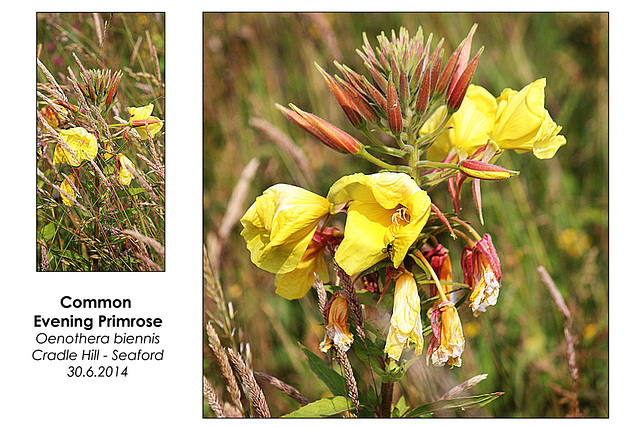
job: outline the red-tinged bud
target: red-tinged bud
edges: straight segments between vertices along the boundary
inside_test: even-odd
[[[450,112],[454,112],[459,109],[463,101],[478,63],[480,55],[481,55],[485,47],[482,47],[467,66],[453,87],[453,80],[452,85],[449,91],[447,102],[447,106]]]
[[[485,180],[497,180],[506,179],[519,174],[519,172],[507,169],[490,163],[474,160],[464,160],[459,164],[461,172],[470,177]]]
[[[415,106],[417,113],[422,114],[426,111],[430,98],[431,83],[431,79],[432,75],[431,71],[428,67],[423,74],[422,77],[416,98],[416,104]]]
[[[388,82],[387,91],[387,115],[390,131],[395,134],[399,134],[402,130],[402,119],[401,108],[395,85],[391,77]]]
[[[78,107],[75,106],[64,101],[59,100],[55,100],[54,102],[55,104],[60,105],[71,111],[76,112],[78,111]]]
[[[433,98],[436,86],[442,65],[444,51],[439,44],[432,56],[429,63],[434,65],[431,67],[430,80],[430,86],[429,90],[430,98]]]
[[[114,75],[114,76],[110,83],[110,87],[105,102],[106,107],[109,108],[111,105],[117,93],[122,74],[119,72]]]
[[[157,124],[155,123],[159,123],[162,121],[159,119],[147,119],[143,120],[136,120],[130,121],[129,125],[132,127],[142,127],[146,125]]]
[[[381,111],[386,115],[387,111],[387,101],[383,94],[374,86],[366,80],[364,80],[367,92]]]
[[[378,121],[379,117],[376,111],[371,105],[367,99],[365,99],[363,95],[347,82],[342,79],[337,77],[338,82],[340,83],[345,91],[351,98],[357,107],[359,112],[364,116],[367,121],[374,123]]]
[[[338,83],[338,82],[316,63],[316,67],[322,74],[326,83],[341,107],[348,119],[354,127],[361,128],[365,123],[365,119],[360,113],[355,103],[342,87]]]
[[[363,149],[363,145],[357,140],[350,135],[335,126],[312,114],[303,111],[291,104],[290,104],[294,111],[280,105],[276,103],[276,107],[289,119],[303,129],[334,150],[345,153],[357,154]]]
[[[368,63],[365,63],[365,67],[370,71],[373,81],[377,88],[381,93],[386,94],[387,81],[381,73],[372,65]]]
[[[408,104],[410,95],[409,88],[409,83],[406,72],[402,70],[399,77],[399,85],[398,89],[399,93],[399,99],[402,106],[404,107]]]
[[[471,50],[472,39],[477,27],[477,24],[474,24],[471,29],[466,39],[461,42],[462,47],[460,53],[447,95],[450,96],[458,80],[463,73],[467,67],[468,62]]]
[[[442,94],[446,93],[449,87],[461,50],[461,45],[453,53],[449,59],[438,79],[433,95],[434,98],[439,98]]]

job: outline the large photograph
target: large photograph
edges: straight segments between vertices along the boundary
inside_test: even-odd
[[[608,160],[608,17],[607,13],[207,13],[203,14],[203,417],[375,418],[456,417],[609,417]]]

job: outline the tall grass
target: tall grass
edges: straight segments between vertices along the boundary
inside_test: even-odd
[[[400,384],[411,405],[435,399],[479,372],[489,375],[473,389],[475,393],[504,392],[504,396],[481,409],[470,411],[465,415],[509,417],[562,417],[570,414],[573,385],[566,352],[565,320],[537,272],[540,265],[550,273],[572,316],[571,331],[575,338],[575,356],[578,372],[577,395],[581,416],[608,417],[608,15],[587,13],[499,14],[204,14],[204,241],[213,256],[225,298],[233,304],[236,323],[243,329],[243,341],[251,344],[253,369],[272,375],[295,387],[305,396],[321,396],[328,391],[312,377],[298,343],[315,350],[323,336],[322,319],[312,292],[298,301],[288,301],[274,294],[273,276],[252,265],[236,221],[220,246],[219,233],[233,193],[246,165],[253,159],[260,163],[243,200],[233,199],[241,214],[266,187],[278,182],[292,183],[325,195],[335,177],[372,168],[347,156],[332,152],[286,121],[273,105],[293,102],[345,129],[352,129],[314,66],[314,61],[333,74],[334,58],[364,73],[354,49],[360,48],[362,31],[371,36],[404,26],[413,34],[420,24],[426,32],[456,44],[476,21],[478,25],[473,46],[486,46],[473,80],[497,96],[504,86],[518,90],[538,77],[547,77],[547,107],[569,142],[549,161],[540,161],[527,154],[503,153],[500,165],[523,172],[519,177],[483,187],[485,228],[476,220],[472,226],[492,234],[503,265],[503,284],[497,308],[476,321],[463,309],[467,342],[462,369],[444,370],[424,366],[424,360],[413,365],[417,370]],[[267,385],[263,388],[272,415],[285,414],[300,405]],[[229,401],[209,347],[204,347],[204,373],[225,401]],[[261,126],[256,126],[257,118],[284,132],[284,139],[298,147],[289,151]],[[438,189],[430,196],[440,208],[449,208],[446,189]],[[469,192],[462,206],[467,218],[476,217]],[[453,264],[461,254],[451,245]],[[448,53],[457,47],[445,44]],[[459,267],[453,276],[462,277]],[[205,404],[205,415],[212,414]]]
[[[153,104],[153,118],[163,120],[164,114],[164,14],[120,13],[42,13],[37,18],[38,63],[37,86],[38,130],[37,189],[37,270],[43,271],[164,271],[164,233],[165,227],[164,196],[164,132],[149,131],[150,122],[135,128],[130,124],[129,107],[137,108]],[[98,155],[74,166],[72,162],[56,162],[56,150],[63,151],[65,132],[82,128],[98,142]],[[122,182],[119,176],[127,171],[134,176],[130,183]],[[130,169],[119,159],[125,155],[131,162]],[[76,200],[66,203],[70,191]],[[69,188],[62,184],[70,181],[76,186]],[[106,94],[101,100],[98,92]]]

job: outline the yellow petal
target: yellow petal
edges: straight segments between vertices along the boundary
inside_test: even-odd
[[[124,155],[118,153],[118,160],[120,163],[120,172],[118,178],[119,182],[123,185],[129,185],[134,176],[132,172],[127,168],[127,165],[135,169],[135,165]]]
[[[531,83],[515,94],[512,89],[505,89],[498,99],[498,108],[495,126],[492,138],[501,149],[517,149],[531,151],[533,144],[533,140],[544,120],[547,113],[544,107],[544,89],[546,85],[546,79],[542,78]]]
[[[61,185],[61,189],[69,195],[75,198],[75,193],[72,187],[69,182],[65,179],[62,183]],[[74,203],[71,199],[67,198],[63,193],[61,193],[62,199],[64,204],[68,206],[72,206]],[[72,180],[75,180],[72,175],[68,177]]]
[[[312,240],[305,252],[301,260],[294,270],[287,273],[277,274],[275,279],[276,293],[281,296],[289,300],[301,298],[306,294],[313,285],[315,278],[313,273],[317,273],[323,281],[329,281],[328,273],[324,257],[324,245]]]
[[[130,120],[145,120],[150,118],[154,108],[154,104],[150,104],[143,107],[127,107],[130,115]]]
[[[480,86],[470,85],[464,100],[459,110],[452,115],[445,127],[451,128],[441,134],[427,152],[427,160],[440,161],[447,156],[452,148],[468,156],[487,143],[493,129],[497,107],[496,99],[485,89]],[[420,133],[425,134],[432,132],[440,125],[446,114],[446,107],[442,106],[426,122]]]
[[[360,173],[343,177],[334,184],[329,191],[328,200],[335,204],[344,203],[351,200],[348,210],[344,238],[335,255],[336,262],[350,275],[361,272],[387,256],[385,249],[390,242],[394,246],[390,256],[397,268],[404,258],[409,248],[415,241],[428,219],[430,211],[430,199],[426,192],[420,188],[410,176],[404,173],[382,172],[377,174],[367,175]],[[409,219],[399,224],[397,217]]]
[[[265,191],[246,212],[241,221],[244,228],[241,234],[244,238],[251,253],[252,262],[262,269],[274,273],[281,274],[290,272],[297,267],[305,252],[320,220],[329,212],[330,204],[326,199],[304,189],[284,184],[276,184]]]

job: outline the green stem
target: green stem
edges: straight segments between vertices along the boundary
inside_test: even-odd
[[[417,162],[417,167],[420,168],[425,168],[448,169],[452,169],[459,170],[460,168],[458,164],[449,163],[443,162],[437,162],[425,160],[422,160]]]
[[[379,159],[368,152],[363,148],[357,155],[370,162],[382,168],[390,171],[399,172],[403,172],[407,173],[411,172],[411,168],[404,166],[393,165],[385,162]]]

